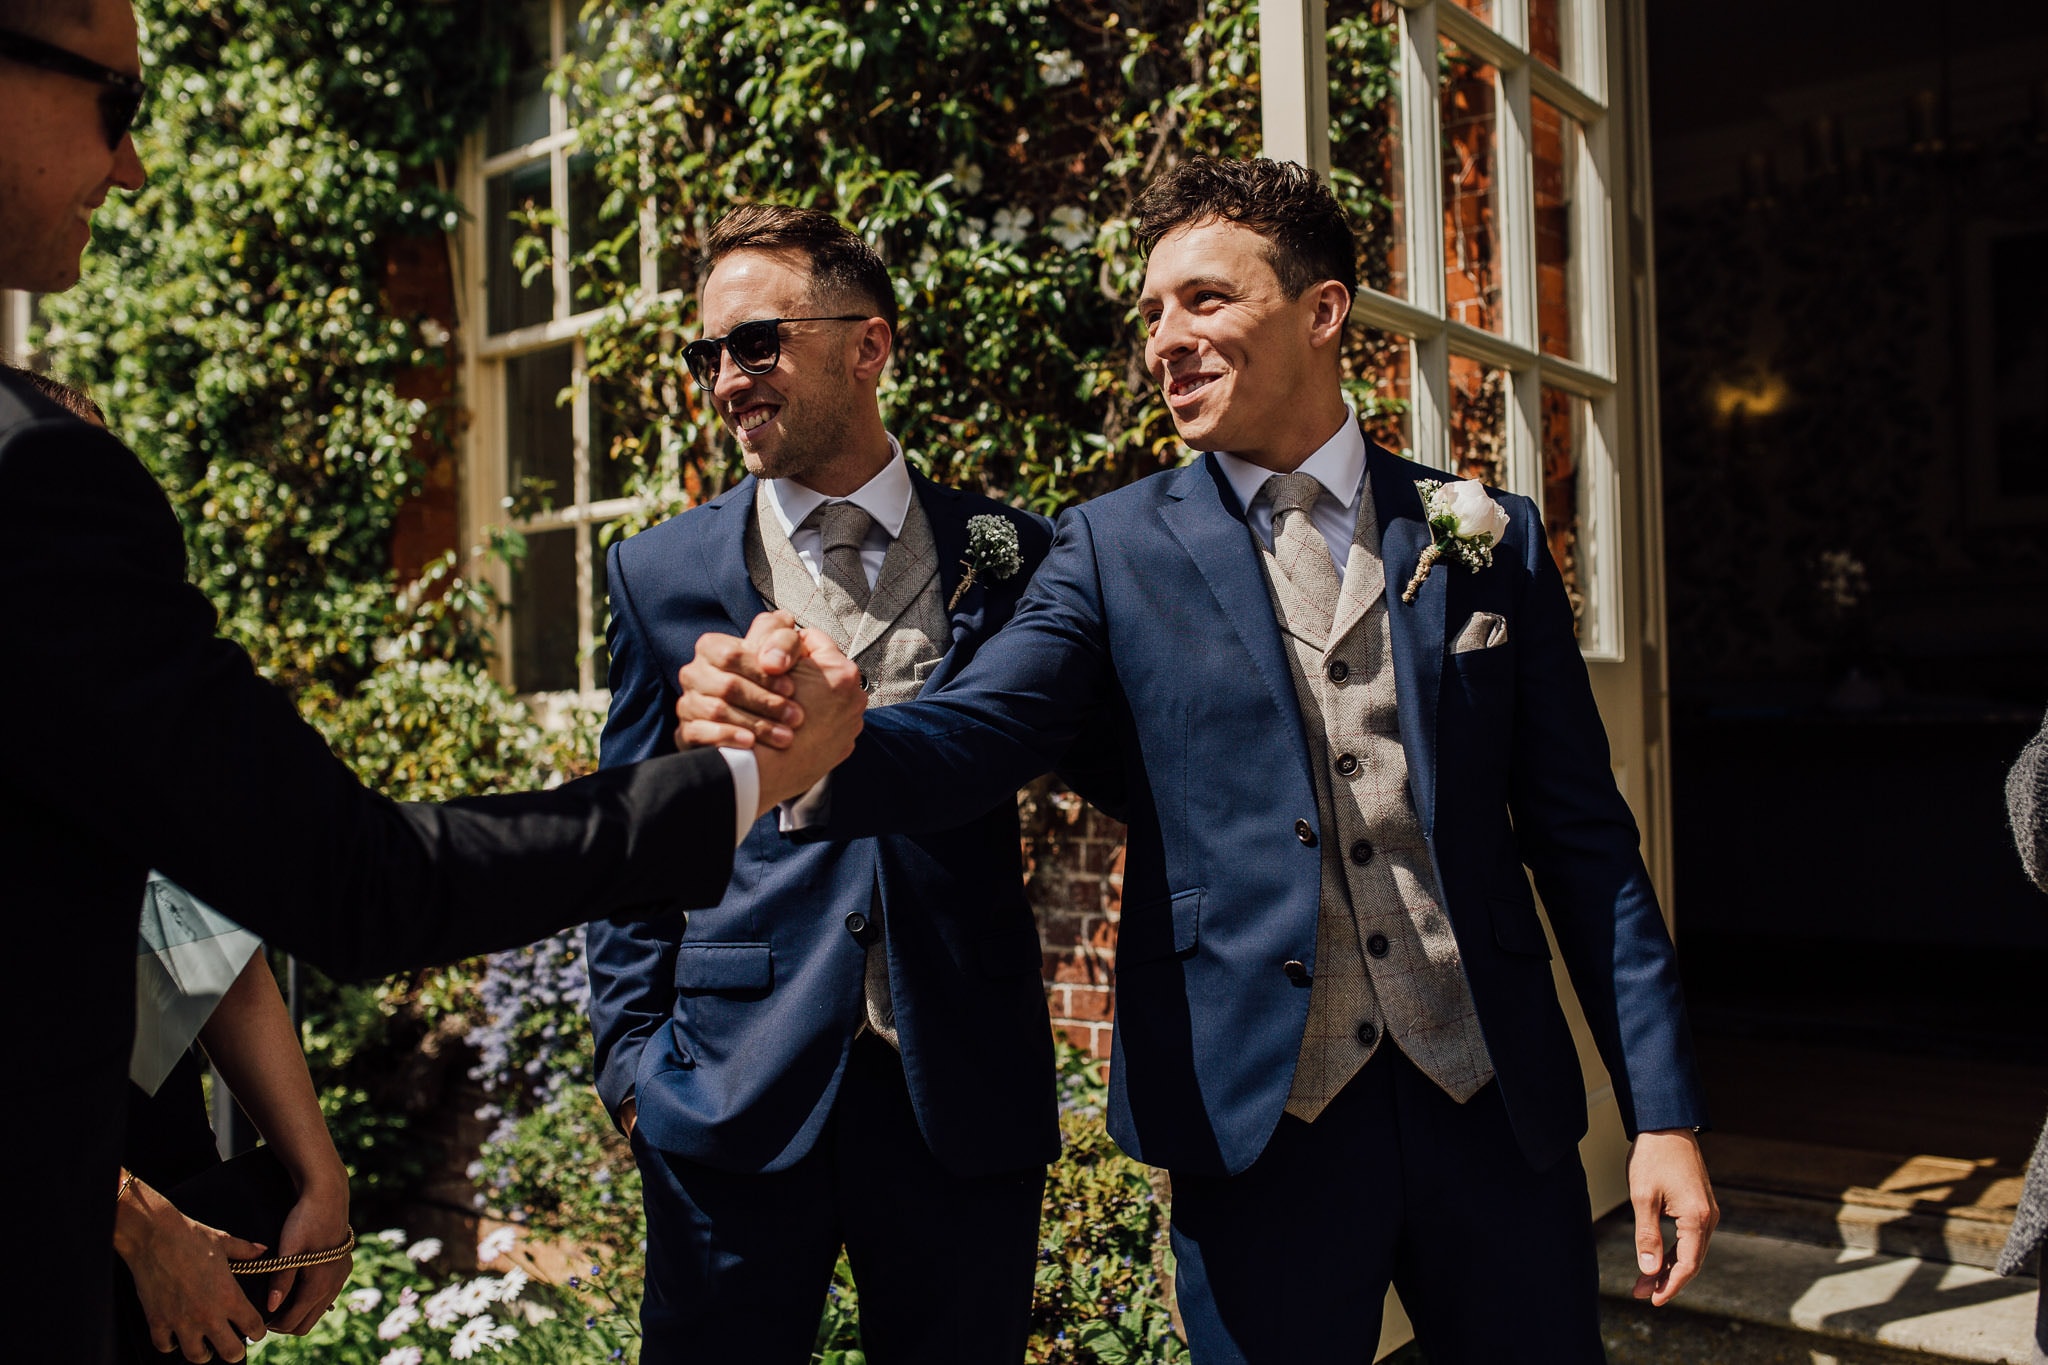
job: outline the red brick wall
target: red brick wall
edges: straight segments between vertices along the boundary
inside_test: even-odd
[[[1045,778],[1020,795],[1027,891],[1039,923],[1044,959],[1044,977],[1054,1024],[1076,1045],[1103,1057],[1109,1055],[1116,937],[1121,904],[1125,826],[1088,807],[1078,796]]]

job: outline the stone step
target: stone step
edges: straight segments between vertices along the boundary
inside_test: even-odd
[[[2008,1233],[2023,1183],[2023,1171],[1988,1157],[1913,1156],[1710,1132],[1701,1138],[1722,1210],[1724,1230],[1983,1268],[1993,1266]]]
[[[1633,1217],[1626,1208],[1600,1220],[1598,1232],[1604,1331],[1611,1365],[1919,1365],[1956,1361],[2027,1365],[2039,1282],[2029,1277],[2000,1278],[1986,1269],[1847,1246],[1828,1247],[1723,1228],[1712,1240],[1705,1270],[1671,1305],[1657,1310],[1630,1298],[1635,1279]]]

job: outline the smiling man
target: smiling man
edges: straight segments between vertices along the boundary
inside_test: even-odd
[[[1052,1048],[1035,925],[1024,896],[1016,807],[960,811],[927,833],[794,846],[765,818],[741,846],[731,889],[715,908],[640,924],[592,926],[589,958],[600,1095],[628,1134],[644,1178],[648,1231],[643,1358],[652,1365],[698,1360],[800,1365],[810,1360],[819,1315],[842,1244],[859,1287],[862,1345],[876,1365],[994,1365],[1021,1360],[1028,1332],[1044,1164],[1058,1151]],[[706,637],[739,630],[772,604],[858,663],[874,714],[945,684],[1008,619],[1051,539],[1044,519],[915,474],[884,424],[877,393],[894,341],[896,298],[883,262],[857,235],[825,212],[749,204],[732,210],[709,234],[698,303],[705,333],[683,355],[741,452],[750,476],[721,497],[613,547],[608,560],[612,702],[601,742],[605,767],[671,752],[678,672]],[[961,587],[973,524],[1010,528],[1022,565]]]
[[[1643,1297],[1666,1303],[1697,1270],[1717,1214],[1694,1133],[1704,1117],[1674,956],[1610,762],[1562,584],[1531,502],[1502,492],[1461,493],[1499,533],[1489,568],[1436,564],[1409,601],[1401,590],[1432,541],[1418,482],[1450,478],[1368,445],[1341,396],[1339,351],[1354,286],[1355,243],[1340,206],[1316,177],[1291,164],[1190,159],[1140,199],[1146,363],[1197,462],[1071,509],[1013,621],[945,688],[873,716],[853,756],[829,781],[831,834],[922,829],[1008,800],[1092,721],[1108,718],[1129,801],[1108,1127],[1128,1153],[1171,1171],[1179,1301],[1197,1362],[1369,1361],[1385,1286],[1397,1285],[1428,1358],[1439,1365],[1602,1361],[1587,1187],[1576,1149],[1587,1113],[1578,1057],[1553,986],[1549,946],[1523,869],[1532,872],[1629,1127]],[[759,743],[768,674],[712,641],[686,673],[685,741]],[[1679,1230],[1667,1254],[1657,1219],[1669,1212]]]

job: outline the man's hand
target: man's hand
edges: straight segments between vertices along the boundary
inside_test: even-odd
[[[1630,1192],[1635,1214],[1639,1277],[1632,1292],[1636,1299],[1646,1298],[1659,1307],[1669,1302],[1701,1270],[1710,1238],[1720,1219],[1696,1133],[1684,1128],[1642,1132],[1632,1146],[1628,1162]],[[1661,1218],[1668,1215],[1676,1221],[1675,1246],[1667,1253],[1663,1245]]]
[[[679,724],[675,736],[677,748],[708,747],[754,748],[758,745],[787,750],[794,742],[794,730],[805,720],[802,704],[791,700],[797,688],[789,673],[804,652],[804,638],[789,613],[773,612],[757,616],[745,640],[711,632],[699,637],[692,662],[679,671],[681,694],[676,707]]]
[[[800,710],[792,744],[786,749],[766,745],[755,749],[760,791],[760,813],[764,814],[786,801],[803,795],[850,755],[861,729],[868,698],[861,684],[861,672],[823,633],[808,631],[803,642],[808,654],[787,675],[795,684],[794,703]]]

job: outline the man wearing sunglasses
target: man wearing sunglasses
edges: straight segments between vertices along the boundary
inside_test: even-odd
[[[862,1343],[877,1365],[996,1365],[1021,1359],[1028,1331],[1044,1165],[1059,1149],[1052,1052],[1036,928],[1023,893],[1014,801],[926,834],[795,845],[764,817],[741,847],[731,888],[717,908],[639,924],[592,926],[589,954],[599,1093],[629,1136],[644,1179],[649,1234],[643,1357],[651,1365],[694,1360],[804,1365],[841,1246],[860,1288]],[[705,397],[737,444],[751,476],[721,497],[611,548],[611,707],[602,739],[605,766],[672,752],[678,673],[706,634],[739,633],[768,605],[793,613],[809,638],[835,641],[861,668],[872,708],[908,700],[954,676],[1010,617],[1051,536],[1044,519],[915,474],[883,423],[877,388],[893,347],[897,303],[877,254],[836,219],[816,211],[748,204],[729,213],[710,233],[699,301],[704,334],[683,353]],[[1021,566],[964,584],[969,522],[1006,525],[1021,547]]]
[[[400,805],[365,789],[237,646],[217,636],[215,609],[188,583],[182,534],[164,495],[131,451],[11,377],[0,376],[0,709],[12,716],[8,765],[0,774],[0,881],[8,914],[4,1030],[15,1091],[41,1118],[32,1159],[6,1188],[6,1208],[22,1234],[9,1239],[0,1278],[34,1288],[35,1311],[15,1315],[7,1345],[15,1358],[108,1361],[115,1201],[134,1196],[118,1182],[134,1005],[137,924],[147,873],[155,867],[266,938],[340,976],[365,977],[529,942],[574,922],[608,914],[662,914],[718,902],[738,838],[775,799],[797,796],[850,747],[864,708],[856,668],[818,641],[822,665],[796,692],[809,722],[833,731],[799,762],[765,752],[735,763],[686,754],[599,774],[544,794],[489,797],[442,806]],[[144,175],[127,130],[138,100],[136,25],[126,0],[0,0],[0,289],[58,291],[76,283],[91,212],[113,188],[137,189]],[[228,1331],[176,1344],[189,1360],[243,1360],[244,1341]],[[277,1254],[325,1249],[288,1243]]]

